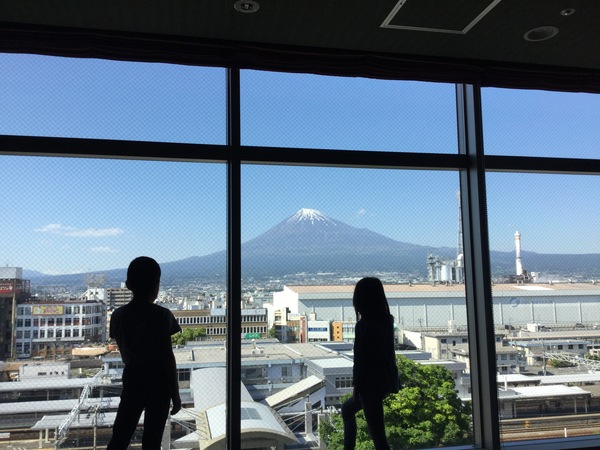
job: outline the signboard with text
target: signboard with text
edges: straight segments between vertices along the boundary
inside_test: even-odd
[[[32,315],[62,315],[64,312],[64,305],[34,305],[32,308]]]
[[[260,339],[261,337],[260,333],[245,333],[244,338],[245,339]]]
[[[13,294],[16,289],[19,293],[21,285],[20,282],[18,284],[12,281],[0,281],[0,294]]]

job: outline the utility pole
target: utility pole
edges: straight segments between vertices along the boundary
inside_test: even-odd
[[[10,349],[11,359],[15,360],[16,356],[16,326],[17,304],[17,280],[12,280],[12,288],[13,296],[12,300],[11,323],[10,325],[11,329]]]
[[[96,447],[97,439],[97,422],[98,410],[99,406],[97,405],[96,404],[92,421],[93,429],[93,450],[97,450],[97,445]]]

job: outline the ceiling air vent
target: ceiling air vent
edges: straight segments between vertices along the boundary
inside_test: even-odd
[[[465,34],[489,13],[502,0],[455,0],[451,1],[429,0],[399,0],[382,24],[380,28],[387,28],[440,33]]]

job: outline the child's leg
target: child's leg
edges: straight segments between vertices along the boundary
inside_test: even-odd
[[[149,401],[147,401],[144,414],[144,428],[142,440],[142,446],[143,450],[160,450],[162,437],[168,416],[170,407],[170,396],[166,395],[159,395],[155,392],[149,394],[155,396]]]
[[[385,430],[383,404],[383,400],[374,395],[372,396],[366,396],[363,400],[363,404],[365,416],[371,437],[373,441],[376,450],[389,450],[389,445],[386,437]]]
[[[356,413],[362,409],[361,401],[352,396],[343,403],[341,410],[344,427],[344,450],[354,450],[356,443],[357,426],[356,423]]]
[[[135,431],[139,422],[140,417],[144,407],[142,402],[134,398],[122,397],[119,406],[113,428],[113,435],[107,447],[107,450],[126,450]]]

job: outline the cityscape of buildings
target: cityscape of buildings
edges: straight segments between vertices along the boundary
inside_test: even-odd
[[[115,345],[108,337],[111,312],[130,301],[133,294],[124,286],[102,287],[102,277],[87,276],[87,289],[77,295],[56,291],[48,298],[32,295],[31,283],[23,278],[20,267],[4,267],[0,269],[0,348],[5,359],[0,368],[0,432],[36,436],[40,446],[51,443],[62,444],[75,435],[74,446],[85,441],[83,430],[99,430],[100,439],[108,438],[118,403],[123,365]],[[314,448],[319,447],[318,422],[341,406],[341,398],[352,391],[352,347],[356,318],[351,299],[357,275],[345,274],[332,284],[314,282],[333,280],[335,273],[302,274],[275,280],[268,286],[253,286],[241,298],[242,406],[256,421],[243,422],[242,435],[255,440],[258,446],[268,443],[279,448]],[[523,269],[518,232],[516,233],[516,274],[510,283],[492,284],[500,417],[507,420],[544,414],[574,415],[600,410],[600,318],[600,285],[594,281],[580,282],[539,283]],[[170,309],[182,328],[202,329],[201,337],[174,348],[184,409],[171,419],[172,429],[164,437],[173,448],[210,448],[226,438],[221,415],[214,412],[225,407],[225,388],[214,380],[225,380],[225,341],[228,337],[226,317],[228,299],[220,286],[204,286],[195,291],[189,287],[163,286],[156,302]],[[471,400],[471,362],[461,254],[455,259],[427,257],[428,279],[416,284],[393,272],[377,274],[383,279],[391,313],[394,317],[397,353],[418,363],[441,365],[451,372],[457,394],[464,403]]]

